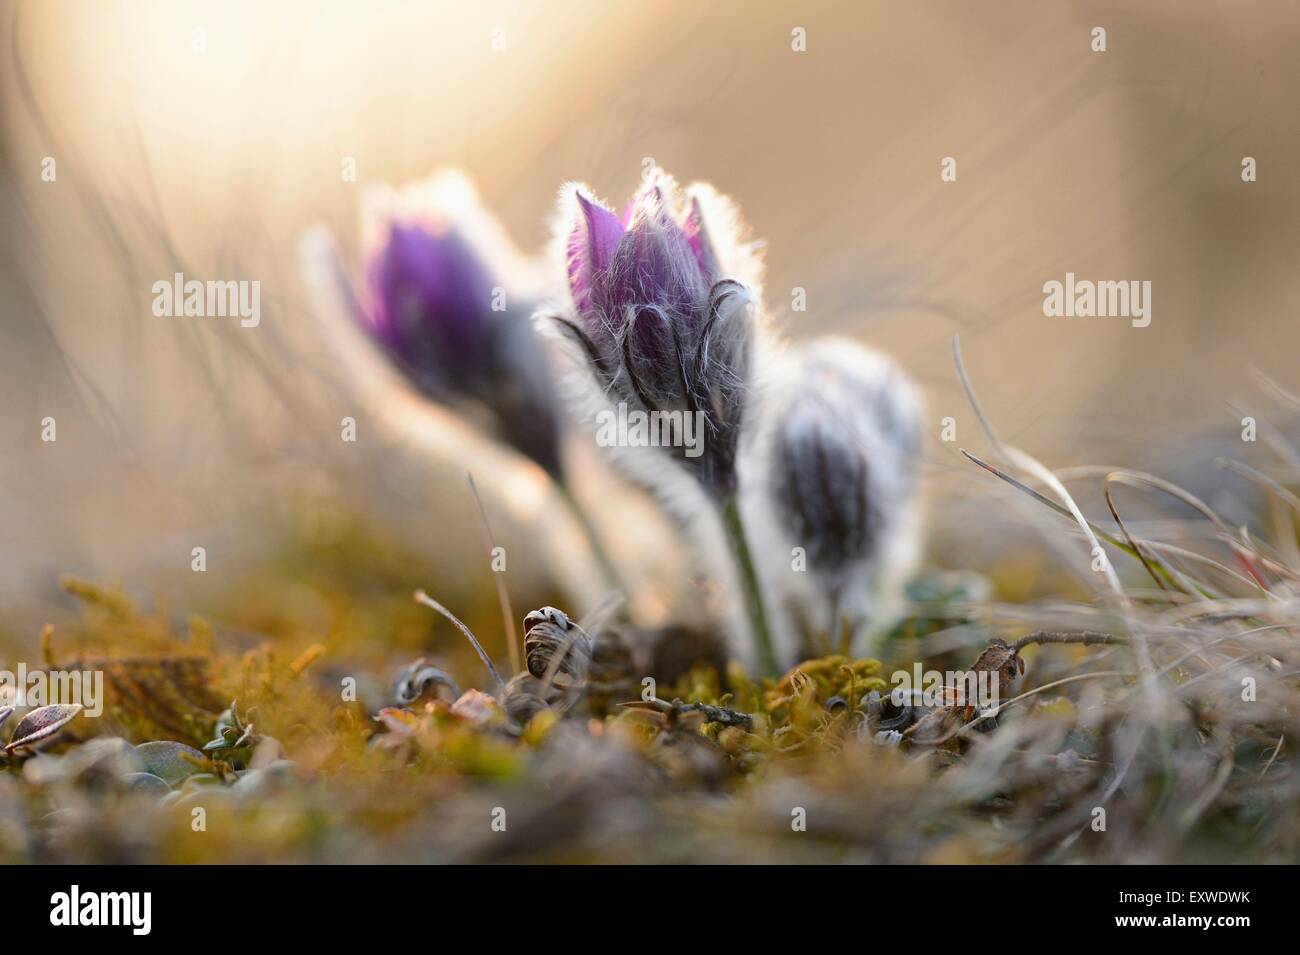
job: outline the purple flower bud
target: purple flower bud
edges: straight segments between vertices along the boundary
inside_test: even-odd
[[[556,477],[560,472],[558,418],[545,354],[530,321],[534,300],[518,292],[519,276],[508,273],[518,257],[503,253],[491,258],[488,248],[509,244],[493,219],[479,204],[469,183],[447,173],[395,202],[390,197],[374,203],[367,213],[363,291],[354,298],[357,318],[383,352],[417,389],[433,400],[461,409],[485,411],[491,431]]]
[[[385,238],[368,263],[369,296],[364,320],[377,343],[422,391],[439,398],[451,397],[474,386],[476,377],[490,366],[494,336],[502,315],[491,311],[493,284],[483,265],[453,225],[389,221]]]
[[[725,494],[735,488],[735,457],[743,412],[755,322],[751,311],[755,296],[739,282],[722,275],[701,203],[693,196],[686,216],[676,215],[677,190],[671,178],[659,173],[635,196],[621,219],[577,189],[566,244],[569,284],[578,320],[562,324],[579,342],[600,385],[613,399],[643,411],[695,415],[704,433],[702,454],[678,456],[712,491]]]

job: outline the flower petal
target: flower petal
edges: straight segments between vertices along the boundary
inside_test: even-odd
[[[617,312],[633,306],[657,305],[676,310],[690,310],[700,303],[708,293],[709,286],[701,272],[687,236],[673,218],[662,192],[655,186],[639,195],[629,228],[620,242],[599,293],[607,312]]]
[[[593,308],[593,294],[598,276],[609,268],[625,229],[616,215],[583,195],[580,190],[575,193],[579,207],[567,242],[567,263],[570,288],[574,302],[581,314]]]
[[[682,229],[695,255],[702,274],[708,284],[712,285],[718,278],[718,264],[711,240],[706,227],[704,217],[697,197],[692,197],[688,216],[682,225]]]
[[[437,392],[450,380],[455,381],[467,369],[480,369],[489,357],[492,283],[482,263],[454,229],[396,221],[389,223],[387,241],[370,263],[371,329],[381,345],[429,391]]]

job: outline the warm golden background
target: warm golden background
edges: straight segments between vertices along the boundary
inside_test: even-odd
[[[1000,432],[1054,467],[1087,463],[1147,465],[1213,497],[1212,450],[1237,439],[1241,412],[1274,413],[1252,370],[1299,391],[1296,254],[1300,237],[1300,7],[1289,0],[1040,3],[907,0],[808,3],[696,2],[76,2],[3,3],[0,306],[0,600],[11,635],[25,642],[57,605],[56,574],[69,571],[238,622],[235,589],[346,631],[326,592],[294,583],[299,565],[336,559],[359,588],[425,580],[449,603],[487,599],[480,532],[462,474],[476,470],[521,591],[587,591],[564,556],[564,527],[548,525],[546,493],[447,421],[383,423],[361,402],[306,303],[295,251],[301,229],[318,221],[354,238],[359,198],[367,183],[402,182],[448,164],[466,168],[524,247],[541,247],[558,184],[576,178],[621,201],[649,156],[684,180],[707,179],[737,199],[768,252],[767,304],[793,338],[836,330],[893,351],[927,387],[934,433],[942,416],[956,416],[960,444],[984,446],[951,371],[950,338],[959,331],[974,383]],[[934,549],[949,563],[979,562],[994,535],[970,518],[1003,492],[935,439],[928,448]],[[1043,318],[1041,284],[1069,270],[1083,277],[1153,281],[1153,324]],[[190,277],[261,280],[262,326],[245,330],[229,319],[155,319],[149,286],[179,269]],[[674,565],[666,531],[629,495],[616,547],[670,582]],[[358,414],[362,441],[341,445],[338,420]],[[787,315],[792,287],[807,288],[808,312]],[[194,544],[208,547],[209,573],[189,572]],[[940,182],[941,157],[957,157],[958,182]],[[1241,157],[1258,159],[1259,182],[1241,182]],[[1089,30],[1106,26],[1109,51],[1091,52]],[[40,442],[40,420],[57,418],[58,442]],[[791,52],[792,28],[807,29],[807,53]],[[44,156],[58,160],[57,182],[40,180]],[[355,156],[359,181],[342,181],[341,161]],[[505,28],[506,50],[491,50],[493,29]]]

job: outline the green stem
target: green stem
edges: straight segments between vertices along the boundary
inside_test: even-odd
[[[609,589],[621,591],[625,598],[630,599],[631,594],[603,545],[600,535],[586,512],[565,483],[558,481],[556,485],[568,510],[580,527],[602,572],[606,585]]]
[[[720,516],[735,559],[759,664],[765,675],[776,676],[778,671],[773,642],[763,602],[761,589],[741,516],[737,494],[723,494],[718,500]]]
[[[835,592],[830,601],[830,640],[831,652],[839,654],[847,657],[851,655],[852,629],[841,616],[841,600],[837,587]]]

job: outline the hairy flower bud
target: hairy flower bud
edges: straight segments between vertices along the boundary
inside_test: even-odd
[[[920,442],[920,399],[914,386],[890,359],[850,341],[825,337],[795,349],[783,360],[784,382],[777,399],[770,445],[770,497],[777,520],[795,546],[802,548],[824,604],[819,625],[828,633],[840,625],[828,615],[837,615],[852,627],[870,622],[885,595],[880,590],[900,586],[914,552]]]
[[[561,319],[564,328],[578,341],[599,385],[612,398],[644,411],[696,416],[703,426],[703,453],[677,456],[714,493],[728,493],[735,488],[735,461],[750,369],[750,351],[755,330],[754,293],[740,282],[723,274],[700,200],[714,198],[708,187],[695,187],[684,215],[679,212],[676,185],[658,170],[620,217],[588,197],[578,186],[571,190],[572,207],[565,246],[569,284],[577,320]]]
[[[369,197],[363,218],[363,281],[347,295],[354,318],[410,384],[427,397],[461,411],[477,411],[493,433],[556,477],[560,474],[559,419],[545,353],[529,319],[536,303],[534,293],[522,287],[519,273],[529,268],[491,215],[482,207],[470,183],[456,173],[443,173],[398,195],[384,190]]]

